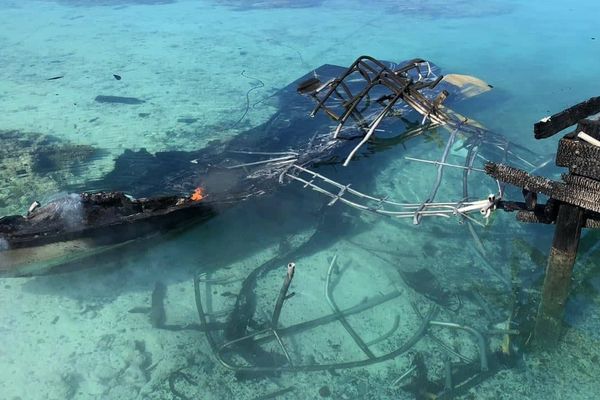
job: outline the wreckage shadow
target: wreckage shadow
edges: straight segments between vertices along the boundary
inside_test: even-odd
[[[143,240],[124,248],[107,253],[100,257],[66,265],[50,274],[34,276],[22,286],[23,291],[36,294],[60,296],[78,299],[101,298],[107,302],[125,293],[150,291],[158,280],[166,285],[191,281],[194,275],[200,272],[211,272],[232,266],[245,260],[264,257],[261,253],[271,246],[276,248],[274,258],[284,253],[292,246],[290,238],[304,232],[317,230],[322,239],[314,242],[315,246],[304,249],[307,253],[316,252],[348,233],[354,234],[364,226],[349,222],[348,212],[355,213],[342,206],[326,207],[326,202],[316,193],[308,192],[300,187],[289,186],[270,196],[243,202],[197,227],[156,238]]]

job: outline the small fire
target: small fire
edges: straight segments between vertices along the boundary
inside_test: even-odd
[[[198,201],[202,200],[204,196],[203,191],[204,190],[200,187],[197,187],[194,192],[191,196],[191,200],[194,201]]]

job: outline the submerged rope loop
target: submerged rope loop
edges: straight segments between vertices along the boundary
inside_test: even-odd
[[[257,78],[249,76],[245,74],[245,70],[241,71],[240,75],[248,79],[254,80],[259,83],[255,86],[254,86],[247,91],[245,96],[246,98],[246,104],[244,112],[241,116],[235,123],[231,125],[230,129],[236,128],[235,127],[244,120],[248,113],[250,108],[250,93],[255,90],[259,89],[265,86],[263,81]]]

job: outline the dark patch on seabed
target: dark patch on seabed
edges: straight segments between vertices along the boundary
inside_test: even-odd
[[[27,198],[28,194],[35,193],[39,196],[57,191],[59,185],[70,180],[75,176],[81,176],[88,163],[93,160],[104,156],[106,152],[89,145],[71,143],[53,136],[36,133],[29,133],[16,130],[0,130],[0,170],[6,179],[0,183],[0,209],[9,205],[16,206],[20,211],[35,199]]]
[[[457,0],[453,1],[441,0],[402,1],[394,0],[375,0],[372,5],[379,6],[387,12],[433,19],[444,18],[456,18],[479,17],[493,15],[502,15],[512,12],[512,7],[504,2],[494,0],[490,0],[483,2],[476,0]]]
[[[107,95],[98,95],[95,99],[95,101],[101,103],[124,104],[142,104],[146,101],[133,97],[127,97]]]
[[[70,6],[82,7],[105,6],[116,6],[139,5],[152,5],[169,4],[174,3],[178,0],[47,0]]]
[[[239,11],[258,9],[283,8],[307,8],[319,6],[323,4],[324,0],[263,0],[258,0],[254,1],[248,0],[217,0],[216,3],[227,6]]]

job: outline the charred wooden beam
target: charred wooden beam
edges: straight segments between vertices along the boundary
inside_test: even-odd
[[[577,123],[581,120],[589,116],[600,112],[600,95],[578,104],[553,115],[543,119],[534,125],[534,132],[536,140],[549,137]]]
[[[543,119],[533,126],[536,139],[547,138],[577,123],[575,131],[564,136],[559,143],[555,165],[569,168],[569,173],[562,176],[561,181],[555,181],[542,177],[531,175],[525,171],[502,164],[488,163],[485,167],[486,173],[499,180],[522,188],[525,202],[513,202],[501,201],[498,207],[510,211],[517,211],[517,219],[524,222],[550,224],[555,222],[556,227],[552,246],[548,260],[542,294],[534,329],[534,342],[537,348],[548,350],[556,347],[563,331],[562,323],[566,301],[569,294],[571,277],[577,254],[582,227],[596,228],[600,226],[600,95]],[[537,204],[537,193],[546,194],[550,198],[545,205]]]
[[[499,180],[522,188],[531,192],[542,193],[556,200],[578,206],[600,214],[600,183],[584,177],[575,175],[567,175],[565,182],[552,181],[546,178],[532,175],[522,170],[502,164],[490,163],[486,163],[485,170],[487,174]]]
[[[489,175],[500,181],[516,186],[531,192],[549,194],[553,190],[555,182],[549,179],[532,175],[522,170],[503,164],[490,162],[485,164],[485,172]]]
[[[556,158],[556,165],[569,168],[569,172],[600,180],[600,148],[589,144],[582,141],[564,137],[559,142]]]
[[[577,127],[576,132],[580,132],[582,131],[595,138],[600,140],[600,120],[596,119],[585,119],[579,122]]]

